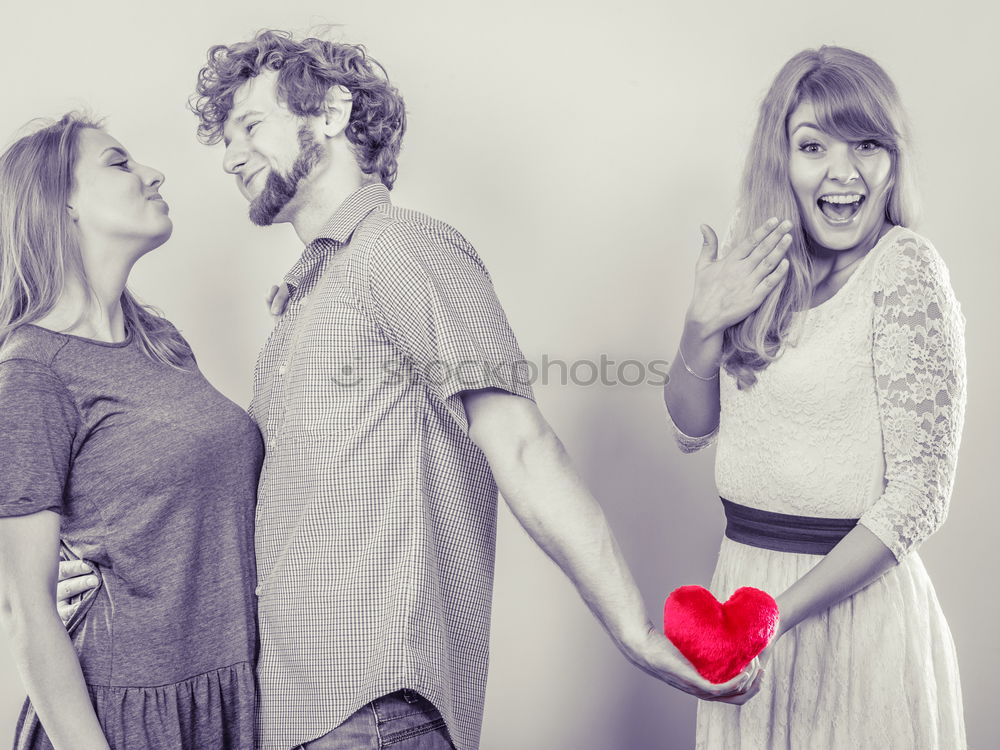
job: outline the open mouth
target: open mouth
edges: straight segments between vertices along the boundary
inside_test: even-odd
[[[834,223],[847,223],[857,214],[865,200],[865,196],[859,194],[843,195],[830,194],[822,196],[816,201],[820,210],[827,219]]]

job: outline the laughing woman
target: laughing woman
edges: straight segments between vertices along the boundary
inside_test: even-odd
[[[164,175],[135,161],[117,141],[94,123],[71,115],[15,142],[0,158],[0,618],[29,696],[20,718],[15,746],[18,750],[243,749],[254,747],[255,576],[252,537],[255,490],[262,454],[260,434],[244,412],[217,392],[200,374],[188,346],[171,324],[138,303],[125,286],[134,262],[166,241],[173,227],[159,189]],[[90,560],[100,581],[65,628],[53,605],[60,548],[66,556]]]
[[[943,262],[930,242],[912,230],[913,202],[904,117],[894,84],[873,60],[850,50],[828,47],[798,53],[781,69],[763,102],[744,177],[742,203],[726,253],[718,257],[716,235],[708,228],[677,358],[664,396],[683,451],[698,450],[717,436],[716,479],[728,522],[711,588],[721,600],[745,584],[774,594],[782,617],[778,633],[761,657],[765,671],[757,695],[741,705],[700,703],[697,726],[698,748],[911,748],[953,750],[966,746],[956,649],[916,546],[939,527],[947,514],[965,408],[964,323]]]

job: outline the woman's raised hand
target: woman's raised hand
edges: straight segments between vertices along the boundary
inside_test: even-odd
[[[741,321],[758,308],[768,294],[781,283],[787,273],[789,262],[784,256],[791,243],[791,222],[772,218],[759,227],[748,237],[737,244],[722,258],[718,258],[718,239],[713,229],[705,224],[701,228],[704,241],[696,267],[694,293],[688,312],[688,320],[700,326],[705,335],[718,333]]]

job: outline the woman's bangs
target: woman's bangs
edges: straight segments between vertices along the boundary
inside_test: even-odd
[[[870,88],[842,75],[818,76],[804,82],[802,93],[802,101],[808,100],[813,104],[818,126],[826,132],[846,141],[875,140],[885,147],[895,150],[899,135],[884,102],[875,97]]]

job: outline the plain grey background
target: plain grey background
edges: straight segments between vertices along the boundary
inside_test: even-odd
[[[784,60],[801,49],[834,42],[872,55],[894,77],[913,121],[924,213],[918,229],[932,240],[947,262],[968,322],[969,405],[950,519],[921,550],[952,628],[959,651],[971,747],[996,748],[994,680],[1000,666],[996,637],[997,512],[994,500],[997,354],[994,343],[1000,246],[996,232],[1000,71],[993,38],[1000,19],[995,3],[806,3],[777,0],[740,4],[644,1],[362,2],[99,2],[15,4],[0,12],[4,107],[0,107],[0,136],[8,143],[28,119],[84,106],[108,118],[108,128],[140,161],[161,168],[175,226],[173,240],[137,265],[132,287],[163,310],[191,340],[208,379],[238,403],[248,404],[253,361],[270,328],[261,298],[302,249],[288,227],[260,230],[247,222],[245,202],[221,167],[222,149],[200,146],[185,104],[209,44],[242,40],[263,26],[303,31],[316,24],[341,23],[336,37],[368,45],[406,97],[410,119],[393,200],[453,223],[475,244],[486,262],[529,359],[671,359],[690,290],[702,221],[725,229],[759,100]],[[626,664],[565,580],[503,509],[499,533],[492,657],[483,750],[683,748],[692,747],[695,700],[659,684]],[[651,618],[659,621],[663,597],[679,584],[708,583],[724,523],[712,479],[712,453],[683,457],[672,444],[657,386],[536,385],[539,402],[603,504],[646,598]],[[23,692],[7,649],[0,646],[0,745],[11,735]],[[150,550],[170,566],[170,550]]]

